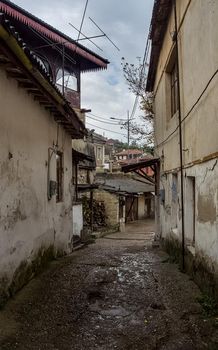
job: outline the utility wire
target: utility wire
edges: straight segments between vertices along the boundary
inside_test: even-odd
[[[147,61],[148,56],[150,48],[150,42],[149,35],[148,35],[145,48],[141,70],[139,77],[139,82],[138,91],[136,95],[134,103],[130,116],[130,120],[132,120],[135,114],[137,107],[139,98],[139,94],[141,87],[142,80],[143,76],[144,73],[145,75],[145,68]]]
[[[107,121],[107,117],[98,116],[92,113],[88,113],[91,115],[97,118],[105,120],[106,119]],[[120,121],[126,122],[126,119],[119,118],[115,118],[118,119]]]
[[[91,125],[90,126],[98,128],[102,130],[114,133],[121,135],[126,137],[126,135],[119,132],[118,132],[111,130],[103,128],[100,127],[95,125],[88,122],[87,124]]]
[[[102,120],[92,117],[88,115],[85,116],[91,119],[99,122],[108,124],[115,125],[119,126],[120,124],[119,123],[115,123],[108,121]]]
[[[186,120],[198,103],[201,99],[204,94],[212,81],[214,78],[218,73],[218,68],[211,77],[205,87],[196,101],[192,106],[185,116],[182,118],[181,123],[182,123]],[[162,141],[162,142],[157,145],[156,146],[156,147],[160,147],[162,145],[178,130],[179,126],[178,124],[177,126],[174,130],[174,131],[169,134],[166,138],[166,139]]]

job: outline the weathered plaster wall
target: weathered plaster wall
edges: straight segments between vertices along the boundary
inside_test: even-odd
[[[107,226],[111,226],[119,224],[119,197],[114,194],[107,192],[103,190],[95,190],[94,193],[94,198],[95,200],[104,202],[107,217],[106,222]]]
[[[45,250],[51,247],[56,251],[68,252],[71,248],[72,230],[72,213],[71,196],[72,162],[71,139],[61,127],[59,130],[58,149],[64,153],[64,201],[57,204],[55,196],[48,202],[47,195],[48,149],[56,143],[57,131],[57,126],[50,114],[41,106],[24,90],[18,87],[17,82],[7,78],[5,72],[0,69],[0,83],[2,87],[0,97],[0,216],[0,281],[3,277],[5,286],[9,285],[17,268],[30,262],[35,259],[39,251]],[[51,179],[56,180],[56,165],[55,154],[51,160]]]
[[[198,262],[204,261],[204,264],[207,264],[207,268],[218,276],[218,158],[192,167],[185,169],[184,174],[184,196],[185,218],[185,246],[191,245],[194,249],[190,249],[195,255]],[[165,202],[161,206],[161,229],[162,237],[166,239],[178,239],[181,243],[181,214],[180,181],[180,174],[178,174],[178,186],[176,192],[173,186],[173,174],[169,174],[161,176],[161,188],[165,188]],[[195,179],[195,200],[193,209],[194,217],[190,214],[191,210],[189,181],[190,177]],[[191,229],[194,221],[195,241],[193,243],[193,233]],[[175,212],[175,203],[176,205],[176,215]]]
[[[209,0],[199,1],[191,1],[186,13],[178,36],[179,42],[179,55],[181,94],[181,100],[182,118],[185,117],[204,89],[206,85],[218,67],[218,44],[217,40],[218,24],[217,18],[218,12],[218,2]],[[183,147],[186,151],[184,153],[184,160],[185,164],[202,158],[218,151],[218,140],[217,136],[218,120],[218,106],[217,102],[218,88],[218,75],[216,75],[205,93],[198,104],[193,110],[183,124]],[[166,69],[173,46],[172,35],[174,28],[174,14],[172,12],[166,32],[159,60],[154,90],[156,95],[155,98],[155,108],[156,144],[160,143],[170,135],[178,125],[178,114],[171,118],[169,104],[169,96],[170,92],[168,84],[169,77]],[[178,132],[175,132],[164,145],[157,147],[156,151],[161,156],[163,150],[164,156],[164,161],[163,170],[170,170],[179,166],[179,153]],[[177,0],[178,22],[179,27],[189,1],[185,0]]]
[[[176,0],[179,32],[178,36],[181,101],[181,119],[186,118],[182,124],[183,144],[184,184],[185,230],[185,243],[191,245],[198,261],[204,259],[211,270],[216,271],[218,262],[218,168],[217,162],[218,142],[217,132],[218,128],[218,106],[217,102],[218,90],[218,74],[214,74],[218,67],[218,43],[217,39],[218,25],[218,2],[209,0]],[[155,133],[156,153],[161,159],[161,178],[160,187],[165,190],[165,200],[160,209],[161,237],[181,240],[181,217],[179,140],[178,129],[178,112],[171,118],[170,109],[169,66],[174,44],[171,36],[175,29],[174,15],[172,11],[165,35],[158,64],[154,89],[155,95],[154,107],[155,113]],[[177,173],[177,185],[176,196],[173,180],[173,173]],[[211,82],[200,99],[198,99],[213,75]],[[191,184],[194,177],[195,186],[193,199]],[[193,211],[192,204],[193,200],[195,202]],[[197,101],[196,107],[192,108]]]

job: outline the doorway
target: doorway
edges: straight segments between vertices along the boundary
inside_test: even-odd
[[[186,236],[189,242],[193,245],[195,244],[195,219],[196,211],[195,206],[196,208],[195,189],[195,177],[191,176],[187,176],[186,179],[186,202],[185,200],[186,205],[185,216]]]

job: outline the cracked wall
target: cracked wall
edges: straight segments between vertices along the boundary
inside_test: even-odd
[[[218,1],[204,0],[199,6],[198,1],[182,1],[177,1],[177,16],[179,32],[178,39],[178,58],[180,78],[180,87],[182,130],[182,148],[184,175],[185,243],[193,253],[205,260],[209,270],[217,270],[218,262],[218,140],[217,134],[218,126],[218,106],[217,102],[218,86],[217,64],[218,60],[218,43],[217,38],[218,23],[217,19],[218,11]],[[158,61],[154,86],[154,109],[155,115],[154,119],[155,135],[155,155],[160,157],[161,163],[161,174],[160,188],[165,191],[165,199],[160,208],[160,228],[162,237],[181,241],[181,209],[180,178],[179,119],[178,111],[171,116],[171,97],[170,82],[171,76],[169,66],[173,58],[173,47],[175,43],[172,39],[172,34],[175,29],[175,18],[172,10],[168,23]],[[173,176],[177,172],[178,179],[177,208],[175,213],[175,202],[173,198]],[[192,194],[192,186],[196,186]]]
[[[4,286],[9,285],[17,268],[24,261],[28,266],[40,250],[46,251],[49,247],[53,247],[54,251],[68,252],[71,248],[72,232],[72,202],[71,198],[72,178],[72,159],[71,138],[63,129],[59,128],[59,148],[64,154],[64,201],[57,204],[55,196],[48,202],[47,195],[48,149],[57,141],[57,125],[54,121],[52,115],[41,106],[24,90],[18,87],[17,82],[7,78],[5,72],[0,69],[0,83],[5,88],[1,90],[0,101],[0,204],[0,280],[4,280]],[[55,155],[51,161],[51,179],[56,180]]]

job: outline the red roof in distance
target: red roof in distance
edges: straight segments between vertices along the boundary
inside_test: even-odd
[[[124,150],[120,152],[116,153],[116,156],[129,155],[142,155],[143,153],[143,151],[142,150],[134,149],[127,149],[129,150]]]

